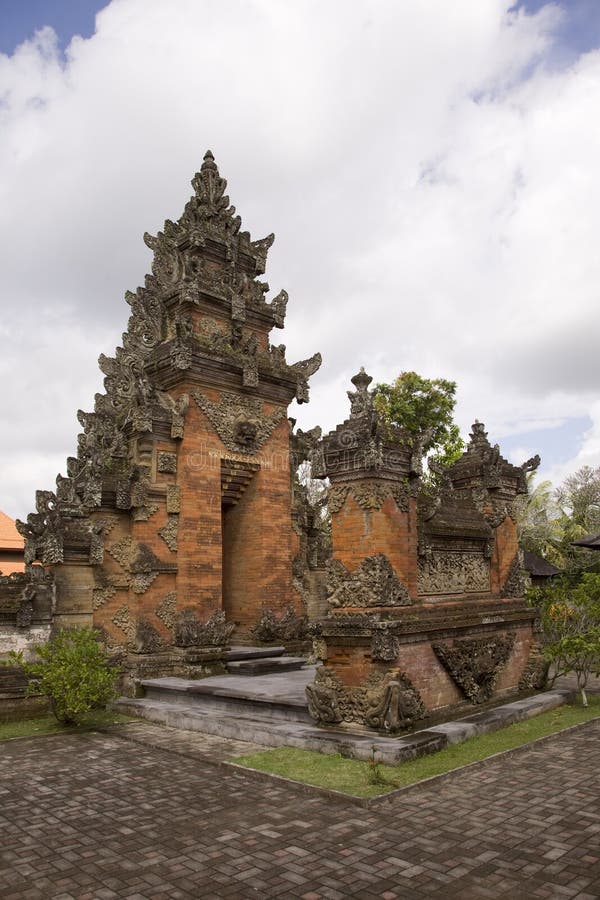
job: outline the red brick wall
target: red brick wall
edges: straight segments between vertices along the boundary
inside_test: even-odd
[[[410,679],[430,712],[466,702],[465,696],[438,659],[429,640],[401,644],[398,659],[395,663],[385,664],[371,661],[369,646],[337,646],[329,640],[327,664],[349,688],[362,684],[372,672],[384,672],[396,667]],[[517,690],[521,675],[526,665],[532,641],[531,627],[525,624],[514,629],[498,631],[498,634],[515,633],[514,648],[507,663],[501,670],[494,691],[495,695]],[[477,705],[472,704],[473,712],[477,711]],[[443,641],[452,641],[450,637]]]
[[[332,533],[334,552],[334,558],[338,559],[351,571],[355,570],[365,557],[383,553],[387,557],[399,578],[412,594],[417,594],[417,541],[415,500],[410,498],[409,513],[400,512],[391,494],[387,497],[381,509],[377,510],[363,510],[350,494],[340,511],[332,515]]]
[[[491,561],[491,589],[494,594],[501,591],[506,581],[512,564],[518,552],[518,538],[516,525],[508,515],[496,530],[493,553]]]
[[[282,421],[258,454],[262,468],[255,474],[238,504],[225,510],[223,531],[224,593],[223,601],[227,617],[241,624],[236,640],[248,636],[249,628],[257,622],[264,606],[279,611],[292,602],[298,610],[300,597],[292,586],[292,559],[294,547],[297,542],[291,528],[291,501],[289,455],[289,430],[287,421]]]

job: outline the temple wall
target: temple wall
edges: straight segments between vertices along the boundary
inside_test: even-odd
[[[50,622],[42,625],[32,626],[26,629],[5,625],[0,625],[0,658],[7,655],[10,651],[20,652],[24,652],[26,659],[30,659],[34,658],[33,648],[37,645],[46,643],[50,637],[51,629]]]
[[[401,512],[392,496],[388,495],[380,509],[362,509],[353,496],[349,495],[340,511],[332,514],[332,538],[334,550],[334,558],[340,560],[351,573],[363,562],[366,555],[382,554],[387,557],[396,573],[411,594],[417,592],[417,541],[415,500],[410,498],[408,512]]]
[[[289,457],[289,428],[287,422],[283,420],[257,455],[261,465],[237,504],[225,510],[223,520],[224,606],[228,619],[240,623],[234,639],[248,638],[250,628],[257,623],[263,607],[268,607],[278,613],[291,604],[300,612],[300,599],[292,584],[292,560],[297,538],[291,530],[291,499]]]
[[[89,626],[93,625],[93,615],[92,602],[94,582],[94,569],[86,563],[66,562],[54,569],[54,576],[56,587],[56,606],[54,616],[54,624],[57,629],[64,628]]]
[[[494,546],[491,562],[491,591],[497,593],[501,591],[507,580],[511,569],[519,550],[517,528],[510,516],[506,516],[503,522],[496,528]]]
[[[176,591],[178,608],[193,607],[202,619],[209,617],[212,612],[221,608],[222,572],[221,472],[220,460],[224,447],[203,414],[194,402],[190,402],[183,441],[180,448],[177,481],[180,492],[180,510],[177,561],[178,566]]]

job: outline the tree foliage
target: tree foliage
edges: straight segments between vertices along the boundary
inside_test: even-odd
[[[553,666],[553,679],[575,672],[584,707],[588,705],[585,689],[591,675],[600,675],[600,574],[585,573],[576,579],[564,577],[543,587],[531,589],[528,593],[528,601],[540,611],[544,656]]]
[[[59,631],[47,644],[36,646],[35,650],[38,660],[31,662],[25,662],[22,654],[13,652],[10,656],[10,662],[21,666],[30,679],[28,694],[41,694],[49,699],[52,710],[58,721],[65,725],[77,725],[83,722],[90,710],[103,706],[116,695],[116,681],[119,674],[111,665],[93,630],[87,627]]]
[[[592,533],[600,531],[600,467],[594,468],[585,466],[567,478],[561,486],[554,490],[548,480],[533,487],[533,477],[529,475],[529,495],[521,497],[515,508],[521,545],[525,549],[537,554],[567,572],[573,574],[600,569],[600,553],[573,546],[572,542]]]
[[[457,425],[452,421],[455,404],[456,383],[445,379],[426,379],[414,372],[401,372],[392,384],[378,383],[374,390],[374,405],[388,425],[400,426],[416,439],[425,438],[422,450],[426,453],[432,451],[431,461],[437,466],[448,466],[458,459],[464,450],[464,444]]]
[[[564,561],[564,554],[562,549],[563,533],[561,510],[554,498],[555,491],[550,480],[543,481],[534,486],[535,472],[530,472],[527,477],[529,493],[518,496],[513,506],[521,547],[537,555],[562,568]]]

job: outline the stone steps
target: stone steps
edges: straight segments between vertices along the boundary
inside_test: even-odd
[[[281,656],[281,657],[249,659],[227,662],[227,670],[232,674],[255,676],[280,672],[292,671],[300,669],[307,663],[305,657],[289,657]]]
[[[267,747],[289,746],[333,754],[338,753],[359,759],[370,760],[374,744],[381,760],[397,760],[389,740],[372,734],[360,735],[318,727],[303,721],[287,721],[222,712],[217,713],[189,704],[169,702],[159,700],[122,698],[114,705],[118,711],[175,728],[252,742]],[[432,752],[446,744],[444,737],[435,735],[426,741],[430,748],[421,752]]]
[[[210,715],[248,716],[271,721],[304,722],[311,723],[305,692],[306,685],[314,680],[314,667],[305,667],[272,674],[232,674],[194,680],[172,677],[149,679],[140,681],[144,700],[182,706]]]
[[[285,656],[285,646],[266,647],[234,646],[224,656],[228,672],[238,675],[257,676],[280,672],[287,672],[301,669],[306,663],[306,659],[302,657]]]
[[[297,711],[302,705],[298,691],[307,670],[278,676],[261,676],[268,683],[278,680],[288,683],[288,702],[274,703],[275,711],[268,709],[268,697],[253,696],[254,706],[241,707],[235,705],[219,707],[198,701],[199,692],[193,700],[183,698],[178,701],[165,691],[161,699],[148,697],[141,699],[122,698],[113,705],[119,711],[175,728],[249,741],[266,747],[290,746],[327,753],[338,753],[344,756],[362,760],[370,760],[374,749],[378,761],[395,764],[431,753],[479,734],[487,733],[561,705],[574,695],[571,689],[560,689],[547,692],[468,715],[461,719],[432,725],[411,733],[395,736],[385,736],[359,728],[346,729],[315,726],[310,720],[280,714],[277,706],[293,710],[294,704],[289,702],[295,698]],[[234,675],[204,681],[243,681]],[[279,701],[285,701],[284,688],[280,688]],[[261,681],[260,676],[246,680],[251,683]],[[183,679],[158,679],[155,681],[183,681]],[[294,680],[291,692],[289,681]]]
[[[257,647],[242,645],[233,645],[224,655],[225,662],[251,659],[277,657],[283,655],[285,651],[285,646]]]

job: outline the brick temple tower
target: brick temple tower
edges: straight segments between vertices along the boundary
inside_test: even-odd
[[[66,477],[58,476],[56,492],[37,492],[37,510],[18,526],[26,539],[26,562],[38,560],[54,571],[57,588],[56,624],[94,624],[103,628],[109,644],[124,646],[130,653],[154,658],[150,670],[177,671],[173,646],[225,645],[235,625],[235,641],[244,641],[265,607],[278,611],[291,607],[301,612],[301,599],[291,580],[297,539],[291,526],[290,426],[286,412],[291,400],[308,401],[307,379],[320,367],[321,355],[289,366],[283,345],[270,344],[271,329],[283,327],[288,296],[284,290],[267,303],[268,284],[260,280],[274,235],[252,242],[225,193],[226,185],[209,150],[193,181],[194,193],[178,222],[167,221],[158,236],[145,235],[145,242],[154,252],[152,271],[144,286],[125,296],[133,314],[114,358],[100,357],[106,393],[96,396],[94,413],[78,412],[82,427],[77,456],[68,460]]]

